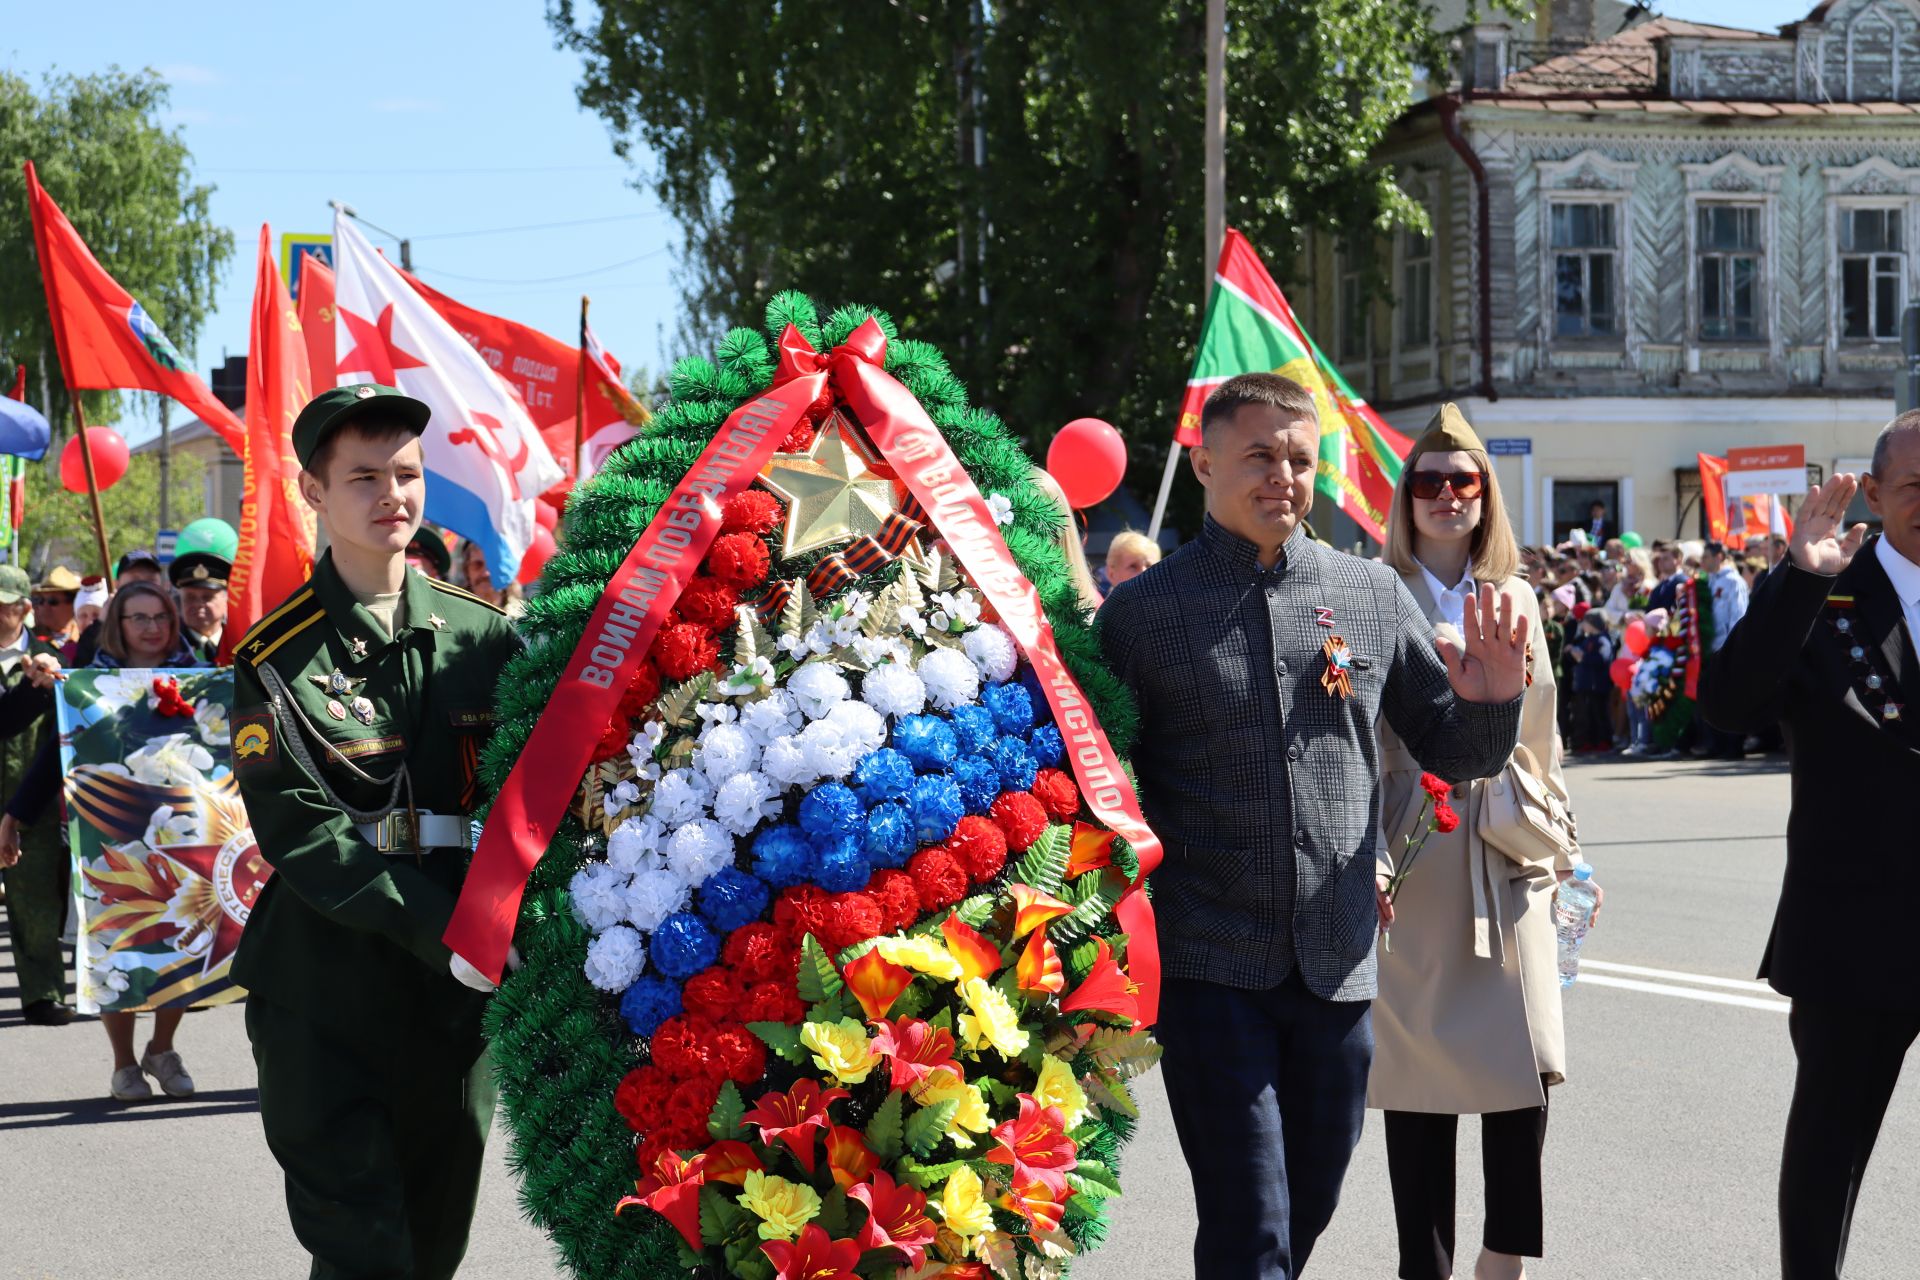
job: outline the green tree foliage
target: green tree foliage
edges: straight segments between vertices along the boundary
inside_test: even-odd
[[[968,0],[913,0],[857,6],[814,0],[548,0],[556,38],[584,58],[580,102],[606,119],[620,155],[643,146],[658,164],[646,177],[683,228],[688,347],[758,316],[778,289],[867,298],[948,353],[958,374],[1035,446],[1079,414],[1107,417],[1130,439],[1132,481],[1150,498],[1197,337],[1208,269],[1203,240],[1204,0],[1110,0],[1097,4],[995,0],[976,33]],[[1388,125],[1410,105],[1415,67],[1441,68],[1446,53],[1424,0],[1229,0],[1227,214],[1284,280],[1313,227],[1354,234],[1421,217],[1369,154]],[[984,130],[984,165],[974,164],[974,127]],[[974,268],[984,225],[983,272]]]
[[[152,70],[130,73],[114,69],[92,76],[49,75],[38,89],[20,76],[0,71],[0,233],[0,372],[10,390],[16,363],[28,366],[28,397],[53,423],[57,439],[72,432],[72,410],[58,367],[28,209],[23,163],[33,160],[40,180],[106,269],[128,290],[177,346],[191,352],[212,304],[220,272],[235,251],[232,232],[213,223],[208,208],[213,187],[194,181],[189,153],[181,134],[160,123],[170,95],[165,81]],[[90,422],[109,423],[118,415],[113,393],[89,394],[84,398]]]
[[[49,463],[28,465],[24,516],[20,530],[21,559],[38,574],[54,563],[63,563],[83,575],[100,572],[88,498],[85,493],[73,494],[62,487],[54,454],[49,454]],[[109,549],[113,558],[137,547],[153,548],[157,526],[160,487],[157,455],[135,454],[123,479],[100,495]],[[205,466],[200,457],[176,450],[172,455],[168,511],[183,524],[203,512]]]

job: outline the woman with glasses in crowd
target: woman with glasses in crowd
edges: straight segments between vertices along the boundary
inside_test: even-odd
[[[1428,829],[1420,769],[1389,727],[1381,721],[1380,915],[1389,932],[1379,951],[1379,994],[1373,1006],[1376,1047],[1368,1104],[1383,1111],[1402,1278],[1432,1280],[1453,1276],[1456,1134],[1459,1115],[1481,1115],[1487,1215],[1476,1280],[1513,1280],[1524,1275],[1524,1258],[1543,1254],[1541,1167],[1549,1087],[1564,1079],[1565,1057],[1551,905],[1557,875],[1571,874],[1571,848],[1558,862],[1517,862],[1488,845],[1478,833],[1489,779],[1456,787],[1449,802],[1460,818],[1456,830],[1431,834],[1415,862],[1405,864],[1406,839]],[[1536,592],[1519,573],[1519,553],[1486,449],[1454,406],[1448,403],[1413,447],[1391,501],[1383,554],[1435,625],[1462,626],[1465,601],[1489,582],[1540,630]],[[1508,768],[1522,767],[1564,803],[1552,662],[1543,648],[1531,652],[1518,747]],[[1396,862],[1406,873],[1389,902]]]
[[[185,668],[201,666],[183,642],[179,615],[171,593],[151,581],[124,582],[112,596],[102,618],[98,649],[87,666],[104,669]],[[196,1087],[173,1043],[184,1009],[168,1008],[155,1011],[152,1035],[143,1053],[135,1057],[135,1014],[106,1012],[100,1015],[115,1057],[109,1092],[118,1101],[139,1101],[153,1097],[146,1077],[151,1075],[167,1095],[178,1098],[191,1097]],[[62,783],[57,734],[44,737],[40,750],[0,817],[0,850],[17,850],[23,830],[56,813]],[[0,730],[5,731],[25,707],[8,706]],[[53,695],[50,690],[37,690],[42,713]],[[15,692],[8,702],[26,702],[30,695]]]

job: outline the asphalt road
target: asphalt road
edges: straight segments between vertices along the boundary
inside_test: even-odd
[[[1609,895],[1602,922],[1587,944],[1588,973],[1565,997],[1571,1081],[1555,1091],[1547,1144],[1548,1256],[1528,1269],[1534,1280],[1671,1280],[1675,1277],[1762,1277],[1777,1274],[1773,1188],[1793,1066],[1782,1003],[1750,982],[1765,937],[1782,868],[1787,779],[1778,762],[1738,764],[1657,763],[1579,765],[1570,778],[1588,852]],[[74,1280],[304,1276],[306,1263],[285,1222],[277,1171],[260,1140],[252,1068],[238,1008],[193,1014],[179,1042],[201,1089],[195,1100],[123,1106],[104,1099],[110,1062],[102,1033],[87,1022],[52,1031],[20,1024],[7,961],[0,962],[0,1277]],[[1128,1154],[1125,1196],[1111,1241],[1073,1270],[1081,1280],[1191,1275],[1191,1191],[1156,1076],[1140,1088],[1146,1119]],[[1920,1184],[1920,1082],[1910,1067],[1888,1115],[1858,1209],[1847,1276],[1859,1280],[1919,1275],[1909,1225]],[[1381,1131],[1374,1115],[1350,1169],[1344,1201],[1307,1272],[1321,1277],[1391,1277],[1396,1267]],[[466,1280],[536,1280],[559,1275],[543,1237],[519,1218],[500,1143],[494,1144],[483,1190]],[[1477,1126],[1462,1124],[1458,1275],[1470,1276],[1480,1222]]]

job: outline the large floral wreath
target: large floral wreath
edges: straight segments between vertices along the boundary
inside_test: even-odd
[[[727,500],[715,538],[605,727],[573,807],[532,873],[516,937],[525,964],[502,984],[487,1017],[523,1204],[581,1278],[723,1275],[785,1280],[866,1277],[1049,1277],[1098,1240],[1136,1112],[1125,1082],[1154,1062],[1115,906],[1142,881],[1137,851],[1093,815],[1027,653],[842,400],[827,392],[814,401],[757,483]],[[514,766],[616,569],[731,412],[777,381],[768,338],[744,328],[728,334],[715,361],[683,359],[671,373],[672,404],[570,499],[562,541],[522,622],[529,644],[500,684],[501,726],[484,759],[496,787]],[[1057,541],[1065,515],[1032,480],[1031,463],[992,415],[974,408],[933,347],[896,338],[886,317],[847,307],[820,324],[806,298],[788,293],[769,307],[768,336],[810,351],[885,332],[884,370],[914,396],[983,494],[1019,573],[1036,588],[1061,658],[1120,751],[1136,723],[1127,692],[1106,670]]]

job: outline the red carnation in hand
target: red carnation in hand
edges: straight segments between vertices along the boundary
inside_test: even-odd
[[[975,882],[982,882],[994,877],[1004,866],[1008,851],[1007,836],[995,822],[981,815],[966,815],[960,819],[953,834],[945,843],[945,847],[955,855]]]
[[[690,623],[682,623],[662,629],[653,648],[653,654],[661,671],[667,678],[678,681],[685,680],[713,666],[719,657],[718,643],[712,633],[705,627]]]
[[[1433,815],[1434,829],[1443,834],[1451,833],[1459,827],[1461,819],[1458,812],[1444,799],[1437,802]]]
[[[995,800],[990,810],[991,818],[1005,833],[1010,849],[1024,853],[1044,831],[1047,825],[1046,811],[1033,795],[1023,791],[1005,792]]]
[[[827,903],[819,939],[829,952],[836,952],[880,935],[883,927],[881,909],[875,900],[863,892],[846,892],[833,895]]]
[[[754,921],[735,930],[726,940],[723,951],[724,962],[746,983],[755,984],[780,979],[790,983],[796,979],[796,968],[781,937],[781,929],[772,922]]]
[[[1070,821],[1078,814],[1080,800],[1078,788],[1067,773],[1059,769],[1048,768],[1039,770],[1031,787],[1031,793],[1050,817],[1057,821]]]
[[[784,515],[781,505],[772,493],[756,488],[748,488],[730,498],[723,508],[721,529],[723,533],[743,532],[758,535],[768,534],[779,525]]]
[[[675,1081],[659,1066],[650,1064],[631,1071],[624,1077],[616,1091],[615,1107],[636,1133],[645,1134],[657,1129],[664,1121],[667,1101],[675,1086]]]
[[[909,862],[908,869],[923,908],[929,912],[958,902],[966,893],[970,883],[967,872],[956,856],[945,848],[935,846],[918,852]]]
[[[707,564],[713,574],[743,590],[754,588],[766,581],[770,563],[769,551],[759,537],[745,533],[726,533],[716,539],[708,555]]]
[[[682,990],[682,1003],[686,1014],[716,1022],[724,1022],[737,1018],[745,993],[744,985],[738,977],[725,968],[715,966],[694,975],[687,980]]]
[[[675,607],[684,621],[715,631],[723,631],[735,623],[734,609],[739,602],[739,589],[732,584],[711,576],[700,575],[689,584]]]
[[[890,933],[901,931],[918,919],[921,907],[919,897],[910,875],[903,871],[892,869],[884,869],[874,873],[866,888],[866,894],[875,901],[881,912],[883,932]]]
[[[1423,772],[1420,776],[1420,785],[1427,795],[1438,801],[1447,799],[1451,790],[1451,785],[1433,773]]]
[[[797,1024],[805,1017],[805,1005],[798,995],[793,981],[769,981],[758,983],[748,989],[741,1006],[741,1017],[746,1022],[776,1022],[788,1024]]]

